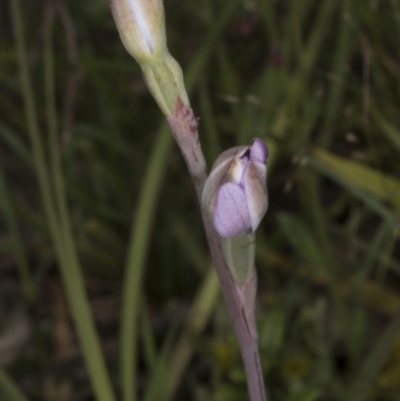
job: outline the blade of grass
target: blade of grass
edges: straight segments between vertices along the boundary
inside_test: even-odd
[[[44,73],[47,121],[49,134],[49,145],[51,165],[53,176],[56,206],[60,217],[59,224],[60,235],[64,244],[65,253],[68,263],[68,267],[61,270],[68,300],[82,347],[91,380],[98,399],[114,401],[114,396],[110,378],[108,374],[105,361],[102,352],[100,342],[85,290],[83,277],[73,237],[67,204],[66,194],[63,177],[58,132],[57,112],[56,108],[54,78],[53,33],[53,16],[49,15],[44,44]]]
[[[10,200],[9,192],[4,175],[2,166],[0,161],[0,204],[3,210],[3,215],[12,240],[13,249],[19,274],[24,296],[27,301],[32,301],[35,296],[35,290],[33,280],[30,273],[28,264],[24,245],[19,232],[18,225],[11,199]]]
[[[286,237],[289,243],[297,250],[298,254],[310,263],[311,263],[314,268],[320,266],[324,266],[324,256],[313,235],[302,221],[293,215],[287,214],[280,214],[278,218],[278,222]]]
[[[395,148],[400,152],[400,130],[394,125],[385,119],[375,107],[371,107],[371,115],[374,122],[380,131]]]
[[[155,362],[151,377],[145,393],[142,400],[145,401],[160,401],[165,393],[167,383],[165,379],[168,374],[168,370],[170,369],[169,361],[169,357],[173,346],[173,341],[176,335],[177,330],[178,326],[177,322],[174,322],[168,332],[165,339],[161,350]]]
[[[381,252],[383,257],[379,264],[377,271],[376,277],[379,282],[384,283],[385,279],[386,279],[387,273],[389,267],[388,260],[393,253],[394,255],[395,245],[396,245],[398,236],[397,233],[392,230],[388,236],[384,244],[382,252]]]
[[[165,169],[168,151],[172,142],[172,138],[167,127],[164,122],[157,135],[152,155],[150,156],[146,174],[140,191],[140,195],[132,222],[131,233],[129,242],[122,298],[122,307],[120,339],[120,370],[123,401],[135,401],[137,397],[136,366],[137,352],[137,331],[135,324],[137,318],[144,265],[157,201],[157,197],[166,168]],[[238,1],[231,1],[227,5],[205,40],[203,46],[187,72],[186,87],[190,94],[194,85],[201,75],[200,73],[215,42],[225,26],[236,7]]]
[[[299,73],[299,80],[304,81],[309,74],[321,48],[329,26],[329,22],[339,2],[335,0],[327,0],[326,2],[320,3],[318,13],[315,19],[315,23],[311,30],[310,37],[307,43],[307,46],[302,54],[301,67]],[[293,88],[294,92],[295,88]]]
[[[327,151],[317,148],[313,150],[313,154],[317,160],[350,183],[351,183],[360,189],[367,191],[382,200],[390,202],[395,206],[397,210],[400,210],[400,180],[383,173],[376,169],[367,166],[361,163],[341,157],[335,155]]]
[[[28,401],[25,395],[21,392],[17,386],[12,380],[8,374],[0,367],[0,399],[4,401]]]
[[[199,246],[198,243],[190,231],[190,229],[182,220],[179,216],[172,215],[168,218],[169,228],[170,231],[180,245],[184,244],[184,251],[188,257],[189,257],[193,267],[197,272],[198,274],[203,275],[205,272],[210,262],[209,258]]]
[[[200,111],[202,118],[202,123],[204,120],[204,129],[207,136],[207,155],[213,164],[219,154],[220,149],[218,131],[217,125],[212,108],[212,105],[209,92],[208,87],[206,80],[200,85],[199,89],[200,105]]]
[[[376,377],[382,368],[400,333],[400,315],[391,322],[376,344],[372,352],[368,355],[363,363],[361,368],[354,382],[348,391],[345,401],[363,401],[368,399],[369,390]]]
[[[303,209],[308,216],[309,220],[313,225],[320,245],[326,260],[331,260],[332,251],[327,228],[328,227],[325,213],[321,201],[322,198],[320,192],[319,181],[316,173],[309,170],[305,170],[299,172],[299,189],[300,199],[302,203]]]
[[[370,246],[366,253],[362,265],[361,263],[362,268],[359,273],[355,275],[353,282],[353,286],[352,295],[355,299],[357,297],[362,285],[371,272],[375,262],[380,257],[382,248],[387,239],[389,232],[391,231],[390,228],[386,222],[382,222],[381,225],[377,231],[374,238],[370,243]]]
[[[18,156],[20,160],[24,162],[27,166],[32,167],[32,158],[27,148],[18,137],[18,135],[10,129],[4,125],[0,123],[0,135],[5,144]]]
[[[260,0],[259,5],[264,16],[266,22],[265,27],[266,25],[266,32],[271,42],[276,42],[278,39],[278,29],[276,16],[274,10],[275,2],[271,0]]]
[[[326,35],[330,20],[338,4],[337,0],[327,0],[327,1],[320,3],[318,13],[314,20],[315,21],[310,33],[307,43],[304,47],[301,60],[299,60],[300,65],[297,73],[294,79],[289,72],[286,74],[285,87],[288,92],[289,109],[293,123],[293,127],[297,127],[298,118],[296,110],[297,104],[307,86],[307,81],[312,70],[312,67],[315,62],[322,47],[323,41]]]
[[[325,272],[314,268],[306,264],[301,264],[295,269],[296,264],[294,260],[269,248],[263,249],[258,248],[257,253],[257,257],[260,262],[269,266],[274,269],[278,268],[283,273],[287,274],[291,277],[294,275],[303,280],[309,280],[319,287],[328,285],[328,278]],[[396,291],[385,286],[380,285],[371,280],[366,280],[362,286],[359,293],[358,302],[366,307],[390,317],[397,316],[400,312],[400,297]],[[353,290],[349,284],[349,282],[339,282],[339,288],[341,295],[346,296]]]
[[[82,275],[65,245],[64,235],[58,224],[59,219],[56,210],[45,160],[44,150],[39,129],[33,92],[29,73],[20,3],[19,0],[10,0],[10,8],[18,56],[27,125],[32,146],[34,163],[42,198],[42,202],[61,270],[73,318],[76,325],[80,339],[83,343],[83,350],[88,364],[89,372],[98,401],[113,401],[113,396],[109,384],[109,380],[105,372],[99,342],[97,337],[85,292]]]
[[[332,77],[332,80],[329,88],[329,92],[324,115],[324,119],[322,133],[320,141],[325,146],[330,139],[331,130],[332,128],[338,113],[340,104],[346,89],[345,82],[346,74],[346,64],[348,60],[350,52],[351,32],[351,25],[346,17],[349,12],[349,9],[351,0],[342,0],[342,7],[340,19],[340,24],[335,57],[333,65],[333,69],[330,73]]]
[[[309,162],[309,166],[313,168],[321,173],[326,176],[330,178],[335,182],[347,190],[363,202],[372,210],[380,216],[389,223],[391,227],[398,227],[400,223],[398,219],[391,210],[384,205],[379,200],[365,192],[353,183],[349,181],[345,175],[343,176],[337,172],[333,169],[323,163],[316,158],[310,158]]]
[[[140,291],[145,261],[158,194],[165,171],[166,158],[172,141],[167,125],[163,124],[157,135],[156,141],[148,165],[145,177],[140,192],[140,197],[135,212],[135,217],[132,221],[132,225],[122,295],[122,314],[120,338],[120,372],[122,384],[122,396],[124,401],[131,401],[136,400],[136,373],[137,347],[136,343],[137,331],[135,324],[137,318],[140,295]]]
[[[194,343],[204,328],[217,301],[220,292],[218,279],[213,266],[211,266],[198,291],[188,314],[184,327],[183,332],[179,338],[178,343],[170,360],[169,369],[167,376],[167,387],[164,398],[162,395],[162,400],[167,401],[171,400],[174,396],[189,361],[193,353]]]
[[[287,237],[292,246],[295,248],[300,255],[314,265],[317,270],[322,268],[326,273],[327,281],[332,298],[340,319],[340,330],[342,331],[347,344],[351,345],[351,334],[348,328],[348,313],[340,293],[337,270],[330,260],[332,260],[331,251],[324,249],[327,245],[323,243],[317,242],[311,231],[300,220],[293,216],[285,214],[279,216],[279,222]],[[321,235],[316,229],[318,238]],[[325,235],[327,241],[329,241],[328,237]]]
[[[153,370],[156,362],[156,350],[155,341],[151,325],[147,303],[143,300],[143,304],[141,310],[142,331],[143,347],[144,358],[147,364],[148,370]]]

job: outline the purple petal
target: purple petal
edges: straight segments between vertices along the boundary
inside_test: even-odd
[[[268,207],[268,197],[266,183],[266,177],[267,169],[264,163],[250,162],[248,167],[246,170],[244,180],[244,185],[246,198],[246,202],[251,222],[251,231],[255,232]]]
[[[243,231],[248,230],[251,226],[251,222],[246,200],[244,189],[239,185],[232,183],[225,183],[219,188],[214,211],[214,226],[221,237],[232,237]]]
[[[250,152],[250,160],[259,162],[265,165],[269,152],[267,145],[261,139],[257,138],[255,138],[252,146]]]
[[[210,174],[206,181],[205,186],[203,190],[202,197],[202,205],[203,209],[207,214],[212,221],[213,219],[213,212],[218,190],[219,186],[224,182],[224,179],[233,161],[227,159],[212,169]]]

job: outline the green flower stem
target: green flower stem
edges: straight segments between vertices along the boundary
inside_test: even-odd
[[[240,348],[246,374],[247,384],[251,401],[266,401],[267,397],[265,391],[258,346],[257,331],[254,314],[254,308],[257,278],[255,269],[254,268],[247,281],[241,287],[236,283],[227,265],[220,242],[220,238],[206,214],[202,211],[202,218],[213,263],[216,270],[224,297]],[[199,202],[201,202],[201,185],[195,185],[198,193]]]
[[[215,272],[215,268],[211,265],[199,289],[188,313],[184,328],[173,354],[169,366],[169,373],[167,379],[167,384],[166,395],[164,399],[168,401],[172,399],[176,391],[190,359],[192,355],[195,341],[207,323],[217,301],[220,290],[218,279]]]
[[[19,0],[10,0],[11,17],[14,31],[21,78],[21,83],[23,94],[28,130],[32,146],[34,163],[42,197],[43,204],[51,232],[55,239],[59,237],[56,228],[56,217],[52,205],[51,195],[45,162],[44,152],[41,142],[38,124],[37,124],[33,93],[29,75],[25,44],[23,34],[23,28]]]
[[[167,126],[163,124],[158,133],[141,190],[132,225],[125,274],[122,298],[122,313],[120,341],[120,370],[123,401],[137,401],[136,365],[137,355],[137,328],[135,324],[137,320],[143,272],[157,200],[157,194],[161,186],[162,180],[164,174],[168,152],[172,143],[172,137]],[[238,4],[237,0],[229,2],[222,12],[219,21],[215,24],[205,40],[203,46],[189,69],[187,76],[186,86],[189,94],[200,77],[200,72],[204,66],[215,42]]]
[[[87,298],[85,293],[82,275],[77,260],[70,233],[65,224],[66,215],[62,213],[59,220],[55,206],[45,159],[44,150],[37,121],[33,93],[28,68],[21,13],[19,0],[9,0],[18,56],[28,129],[31,142],[35,167],[41,193],[44,210],[59,263],[71,311],[80,339],[97,400],[102,401],[113,401],[114,397],[111,390],[111,384],[106,372],[98,338],[95,329]],[[55,114],[55,107],[47,113],[54,114],[49,120],[50,132],[54,128]],[[48,93],[53,92],[49,84],[51,76],[46,79],[46,89]],[[61,181],[60,169],[56,174]],[[46,62],[49,63],[49,54],[46,54]],[[58,197],[63,196],[63,193],[57,193]]]
[[[61,157],[59,143],[57,115],[55,97],[54,77],[53,36],[52,32],[53,22],[51,16],[45,38],[44,57],[44,77],[45,83],[47,118],[49,134],[49,145],[51,168],[53,176],[56,204],[60,218],[60,234],[68,261],[61,264],[61,271],[69,303],[88,368],[90,377],[98,400],[111,401],[115,399],[103,355],[101,349],[100,342],[85,290],[84,282],[71,228],[62,169]]]
[[[135,323],[137,319],[140,301],[140,292],[146,254],[153,220],[161,182],[165,170],[166,158],[172,141],[167,126],[163,125],[157,136],[157,141],[151,155],[144,182],[140,191],[140,196],[132,224],[125,276],[122,293],[122,314],[120,338],[120,370],[123,401],[130,401],[136,400],[136,391],[137,385],[136,378],[137,330]]]
[[[266,397],[257,341],[257,330],[255,320],[254,311],[257,282],[257,275],[251,264],[249,269],[249,258],[252,253],[249,239],[234,241],[240,247],[245,244],[244,251],[227,246],[232,271],[237,275],[240,282],[236,282],[227,264],[220,238],[204,208],[202,206],[202,218],[208,244],[216,271],[221,285],[221,289],[225,299],[241,352],[246,373],[247,383],[251,401],[265,401]],[[185,160],[195,188],[200,206],[202,203],[202,195],[207,176],[206,167],[198,135],[198,125],[192,109],[183,105],[182,101],[178,97],[174,114],[167,118],[171,130]],[[245,268],[237,267],[238,260],[245,261]]]

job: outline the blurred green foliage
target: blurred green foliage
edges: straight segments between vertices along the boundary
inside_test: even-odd
[[[257,234],[257,260],[259,276],[258,315],[260,350],[270,400],[290,401],[338,400],[400,400],[400,247],[399,243],[400,171],[400,2],[396,0],[249,0],[191,1],[165,0],[169,49],[184,69],[193,108],[199,117],[201,141],[210,167],[221,150],[261,137],[270,146],[268,179],[270,208]],[[14,316],[22,314],[32,328],[10,362],[0,361],[7,373],[0,369],[0,400],[50,400],[92,400],[93,394],[60,288],[67,279],[57,269],[72,260],[75,246],[85,281],[117,400],[124,379],[119,366],[122,354],[133,345],[119,342],[121,304],[136,296],[134,333],[138,338],[136,383],[142,400],[236,401],[246,398],[246,383],[236,342],[212,271],[194,193],[185,165],[167,130],[161,114],[144,86],[139,67],[126,53],[120,41],[106,0],[68,1],[22,1],[22,13],[29,68],[36,105],[36,116],[51,190],[57,195],[57,173],[53,169],[51,102],[49,119],[48,39],[54,52],[56,134],[67,203],[67,224],[56,222],[61,240],[73,238],[73,246],[59,253],[44,210],[24,107],[26,101],[18,72],[20,67],[9,1],[0,0],[0,183],[0,350]],[[137,293],[121,296],[128,268],[134,266]],[[117,299],[106,318],[100,301]],[[56,328],[59,323],[71,334],[65,344]],[[48,34],[49,14],[54,13],[54,30]],[[71,303],[73,285],[64,293]]]

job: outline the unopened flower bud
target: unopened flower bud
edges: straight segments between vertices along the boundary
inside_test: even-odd
[[[265,163],[268,156],[268,149],[265,143],[259,139],[255,139],[252,146],[235,147],[222,153],[216,161],[206,182],[202,197],[202,206],[213,223],[216,230],[222,238],[233,237],[240,233],[254,233],[268,208],[268,199],[266,183],[267,168]]]
[[[169,53],[167,47],[166,38],[164,9],[162,0],[110,0],[111,8],[122,42],[127,50],[141,66],[147,86],[166,117],[172,116],[176,107],[178,97],[185,106],[189,106],[189,100],[185,89],[182,71],[179,65]]]
[[[122,42],[127,50],[139,63],[153,61],[161,58],[166,50],[165,18],[163,4],[162,0],[110,0],[111,8]]]

